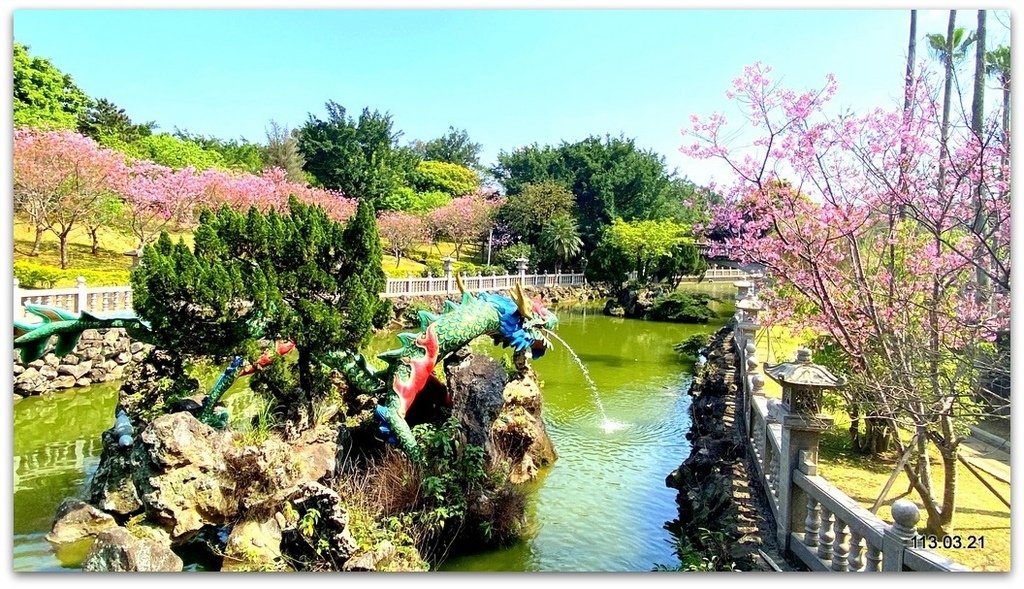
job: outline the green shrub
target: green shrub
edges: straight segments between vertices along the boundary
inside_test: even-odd
[[[695,359],[699,354],[701,349],[707,346],[711,337],[707,334],[695,334],[675,345],[673,349],[683,355]]]
[[[18,279],[20,288],[42,289],[70,287],[77,285],[77,276],[85,278],[87,287],[102,286],[123,286],[129,284],[129,272],[125,270],[103,270],[71,269],[63,270],[53,267],[26,261],[15,261],[13,267],[14,277]]]
[[[429,259],[424,262],[425,267],[420,274],[421,277],[427,277],[428,273],[434,277],[442,277],[445,275],[443,262],[437,259]],[[452,269],[453,275],[457,273],[467,276],[476,276],[481,267],[469,262],[452,262]]]
[[[507,272],[515,275],[518,271],[516,259],[524,257],[530,261],[531,265],[535,265],[537,261],[535,252],[532,245],[521,243],[517,243],[501,250],[495,257],[496,263],[500,266],[504,267]]]
[[[483,265],[476,268],[483,276],[500,275],[505,275],[507,272],[505,268],[501,266],[493,265]]]
[[[19,261],[14,263],[13,271],[14,277],[18,279],[20,287],[25,288],[54,288],[57,282],[63,278],[64,271],[58,269]]]
[[[690,293],[679,291],[674,291],[656,298],[651,308],[646,314],[646,318],[656,320],[689,323],[706,323],[718,315],[707,305],[711,300],[710,296],[704,293]]]

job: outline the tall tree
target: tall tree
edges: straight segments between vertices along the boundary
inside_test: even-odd
[[[304,182],[306,178],[303,168],[305,161],[298,149],[297,134],[287,127],[279,124],[272,119],[266,132],[267,142],[265,150],[265,163],[267,168],[278,168],[285,171],[287,179],[292,182]]]
[[[996,77],[1003,95],[1002,122],[1003,142],[1008,145],[1010,138],[1010,103],[1011,81],[1010,46],[1001,46],[985,54],[986,74]]]
[[[427,236],[426,228],[422,217],[405,212],[393,211],[388,211],[381,214],[378,219],[378,226],[381,237],[387,242],[389,249],[396,258],[396,269],[400,266],[401,258],[418,243],[426,240]]]
[[[479,156],[482,146],[470,140],[468,133],[465,129],[457,129],[452,125],[446,134],[441,137],[425,142],[414,141],[411,148],[425,160],[446,162],[473,169],[479,169]]]
[[[443,238],[451,240],[455,245],[456,260],[461,259],[461,251],[465,244],[471,242],[487,232],[488,228],[493,224],[494,215],[500,203],[486,199],[479,193],[456,198],[446,205],[431,212],[428,217],[428,222],[434,239]]]
[[[974,40],[973,35],[966,34],[964,28],[955,28],[956,10],[950,10],[946,36],[937,33],[928,35],[929,49],[934,58],[944,65],[944,83],[940,148],[942,156],[939,161],[938,188],[941,192],[944,188],[946,163],[949,157],[948,147],[949,125],[954,76],[954,66],[965,58],[968,47]]]
[[[580,253],[583,245],[581,240],[576,222],[569,214],[562,212],[548,219],[541,230],[539,244],[547,255],[554,259],[556,273],[561,272],[561,265],[568,262]]]
[[[984,85],[986,74],[985,60],[986,46],[986,10],[978,10],[977,19],[975,58],[975,68],[972,101],[971,130],[979,146],[984,144],[983,130],[984,124]],[[990,281],[988,273],[984,268],[988,263],[990,248],[987,243],[977,243],[974,254],[977,282],[976,297],[979,302],[989,300]],[[974,196],[975,200],[973,223],[973,230],[976,235],[984,235],[986,231],[985,188],[984,179],[977,179]]]
[[[75,129],[79,119],[91,103],[91,99],[75,84],[71,76],[62,72],[47,59],[31,56],[28,51],[28,47],[18,42],[13,43],[13,120],[15,128],[24,126],[47,129]]]
[[[145,136],[151,135],[153,130],[158,126],[152,121],[141,124],[135,124],[124,110],[108,99],[100,98],[84,112],[77,125],[78,131],[103,145],[107,145],[110,140],[126,144],[134,142]]]
[[[544,224],[559,213],[567,213],[571,215],[575,212],[575,199],[572,193],[559,183],[551,181],[543,181],[536,184],[525,184],[521,191],[508,197],[498,212],[498,219],[514,235],[531,245],[537,245]]]
[[[664,209],[663,201],[669,193],[670,179],[665,169],[664,159],[652,151],[638,148],[632,138],[606,136],[602,137],[592,136],[575,143],[564,143],[557,147],[532,145],[510,153],[500,152],[492,174],[503,184],[509,196],[518,193],[527,184],[548,180],[560,183],[568,188],[575,196],[581,235],[587,251],[591,251],[599,240],[604,227],[617,217],[627,220],[655,218]]]
[[[328,119],[322,120],[311,114],[305,125],[300,128],[298,147],[306,161],[305,168],[323,187],[340,191],[349,197],[368,200],[376,209],[381,209],[383,200],[400,188],[409,184],[409,178],[419,160],[411,149],[398,147],[401,132],[393,131],[393,122],[390,114],[364,108],[358,119],[347,116],[345,107],[330,100],[326,105]]]
[[[458,164],[441,161],[424,160],[418,163],[410,179],[414,188],[420,192],[440,191],[454,197],[461,196],[471,193],[480,186],[480,177],[474,170]]]

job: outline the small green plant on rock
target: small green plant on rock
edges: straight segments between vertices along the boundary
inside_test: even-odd
[[[690,359],[695,360],[700,353],[700,350],[706,347],[710,340],[709,334],[696,334],[691,336],[679,343],[674,345],[673,349],[677,352]]]

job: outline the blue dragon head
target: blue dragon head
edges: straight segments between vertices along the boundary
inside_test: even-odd
[[[532,299],[527,297],[520,284],[517,284],[510,297],[498,294],[484,293],[480,296],[495,306],[500,314],[499,337],[502,344],[514,348],[517,352],[530,349],[532,358],[537,358],[543,355],[547,349],[551,347],[551,342],[543,331],[556,329],[558,322],[557,316],[545,307],[539,296]]]

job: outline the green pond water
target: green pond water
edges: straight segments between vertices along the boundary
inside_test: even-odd
[[[528,509],[531,531],[529,537],[507,548],[449,558],[441,568],[452,571],[649,571],[656,565],[678,563],[663,524],[676,516],[675,491],[664,486],[665,477],[688,455],[689,397],[690,366],[681,362],[672,345],[695,333],[713,333],[721,324],[699,326],[610,318],[595,309],[559,309],[559,334],[576,351],[596,385],[597,392],[592,391],[571,354],[559,343],[533,364],[541,380],[544,393],[544,421],[560,458],[531,485]],[[66,496],[81,495],[100,457],[100,433],[112,425],[117,386],[113,383],[19,400],[14,405],[14,571],[62,570],[45,539],[56,507]],[[490,345],[482,339],[473,343],[476,350],[499,356],[510,352]],[[372,347],[378,350],[392,348],[393,336],[377,339]],[[605,427],[595,394],[616,428]],[[733,289],[722,286],[712,291],[727,297]]]

